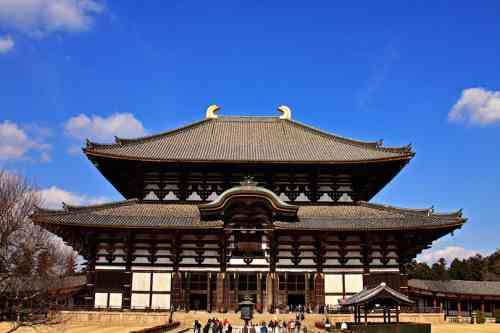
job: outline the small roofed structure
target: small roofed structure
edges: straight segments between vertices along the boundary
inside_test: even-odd
[[[412,305],[415,303],[405,295],[389,287],[386,283],[382,282],[381,284],[373,288],[365,289],[358,293],[348,298],[343,305],[344,307],[354,306],[354,317],[355,323],[361,323],[361,307],[364,311],[364,320],[366,325],[368,321],[368,312],[377,307],[381,307],[383,310],[383,315],[384,323],[391,322],[391,309],[395,310],[396,316],[396,322],[399,323],[399,306],[404,305]]]

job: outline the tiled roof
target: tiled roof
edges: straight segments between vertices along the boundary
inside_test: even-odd
[[[284,229],[325,230],[336,230],[340,231],[359,230],[404,230],[428,228],[436,228],[450,226],[459,226],[465,222],[465,219],[461,217],[461,210],[453,213],[442,214],[434,213],[433,208],[425,209],[415,209],[401,208],[364,202],[359,202],[355,204],[350,204],[323,206],[301,206],[298,212],[299,222],[274,222],[277,227]]]
[[[425,210],[404,209],[362,202],[355,204],[340,204],[328,206],[301,206],[297,212],[298,222],[274,222],[274,226],[279,229],[318,230],[337,230],[341,231],[358,230],[400,230],[430,228],[437,228],[451,226],[459,226],[465,222],[460,212],[445,214],[434,214],[431,209]],[[198,206],[186,204],[176,204],[146,203],[133,199],[125,201],[100,205],[81,207],[66,206],[61,210],[39,210],[31,218],[38,224],[52,224],[82,226],[97,226],[143,228],[221,228],[223,225],[222,221],[207,221],[201,220]]]
[[[62,225],[108,227],[154,228],[205,228],[218,227],[222,226],[222,222],[217,221],[213,222],[200,221],[199,211],[196,205],[170,204],[143,203],[136,199],[132,199],[124,201],[92,206],[78,207],[74,207],[65,205],[63,210],[53,210],[39,209],[32,217],[34,222],[40,224],[57,224]]]
[[[365,289],[358,293],[350,297],[345,301],[344,305],[348,306],[351,305],[363,304],[377,300],[382,296],[382,299],[386,299],[387,295],[394,300],[399,304],[413,304],[414,302],[405,295],[391,288],[384,283],[381,284],[373,288]]]
[[[479,295],[500,296],[500,281],[473,281],[457,280],[439,281],[431,280],[409,279],[408,284],[409,288],[414,288],[431,292],[452,294],[471,295]]]
[[[135,139],[125,139],[117,138],[115,144],[100,144],[88,142],[84,152],[90,156],[101,156],[113,158],[154,161],[191,162],[209,161],[214,162],[277,162],[300,163],[305,162],[328,163],[354,162],[376,160],[410,159],[414,154],[409,146],[398,148],[383,147],[381,142],[363,142],[345,138],[313,128],[295,121],[273,117],[220,117],[215,119],[207,119],[170,131],[147,137]]]

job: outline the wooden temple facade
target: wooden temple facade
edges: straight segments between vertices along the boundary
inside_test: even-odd
[[[125,197],[124,201],[84,207],[65,206],[60,210],[39,209],[31,218],[38,224],[60,236],[87,260],[87,306],[129,309],[163,309],[176,308],[221,311],[233,310],[245,296],[250,296],[261,310],[273,311],[277,307],[303,304],[317,311],[326,305],[337,305],[340,299],[384,282],[403,293],[407,293],[406,264],[435,240],[460,227],[465,221],[460,212],[439,214],[430,209],[407,209],[371,203],[370,199],[386,185],[414,156],[410,146],[395,148],[384,147],[382,142],[362,142],[334,135],[291,120],[289,108],[281,106],[281,117],[218,117],[216,105],[207,109],[207,118],[184,127],[156,135],[135,139],[117,138],[113,145],[88,142],[83,152],[103,175]]]

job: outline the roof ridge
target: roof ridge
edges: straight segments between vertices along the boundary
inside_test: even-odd
[[[415,208],[399,207],[392,205],[380,204],[371,202],[361,201],[357,202],[368,207],[385,209],[386,210],[401,212],[408,213],[421,216],[438,217],[462,218],[462,209],[454,212],[435,212],[434,206],[427,208]]]
[[[103,143],[99,143],[93,142],[88,139],[86,141],[86,146],[84,150],[102,147],[108,147],[121,146],[136,143],[149,141],[158,138],[171,135],[200,125],[212,121],[217,120],[217,118],[212,119],[206,118],[177,128],[171,129],[155,134],[134,138],[120,138],[115,135],[115,143],[108,143],[110,144]]]
[[[408,153],[408,155],[414,155],[411,144],[405,146],[399,147],[383,147],[383,140],[373,141],[368,141],[358,140],[346,137],[332,132],[326,131],[304,123],[291,119],[281,119],[287,121],[298,127],[315,132],[316,133],[328,137],[332,137],[340,140],[346,143],[373,149],[375,150],[393,152]]]
[[[37,207],[36,212],[32,215],[36,215],[37,213],[48,214],[65,214],[73,212],[81,212],[90,210],[94,210],[107,209],[105,208],[124,206],[134,204],[141,201],[137,198],[133,198],[125,200],[108,202],[104,203],[89,205],[81,206],[69,205],[63,202],[63,208],[59,209],[50,209],[39,207]]]

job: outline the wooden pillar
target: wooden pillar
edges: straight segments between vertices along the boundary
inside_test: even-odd
[[[461,318],[461,302],[459,298],[457,301],[457,318]]]
[[[384,306],[383,311],[383,318],[384,324],[387,323],[386,314],[386,309]]]
[[[325,298],[324,281],[324,277],[323,273],[317,272],[314,277],[314,285],[315,303],[319,310],[320,308],[325,306]]]
[[[218,274],[217,272],[216,283],[216,303],[215,305],[216,311],[220,312],[224,312],[226,311],[225,302],[224,303],[226,290],[225,289],[225,273],[223,272],[219,272]]]
[[[262,288],[261,281],[261,274],[260,272],[256,272],[256,301],[255,299],[256,305],[256,310],[257,310],[262,311],[263,309]]]
[[[399,323],[399,310],[400,312],[399,308],[399,304],[396,308],[396,322]]]
[[[123,297],[122,308],[127,309],[131,309],[131,297],[132,275],[132,266],[134,258],[133,254],[134,250],[134,245],[133,247],[134,239],[134,233],[130,232],[124,237],[124,246],[126,255],[125,262],[125,279],[123,287]]]
[[[271,312],[275,311],[274,310],[275,305],[274,286],[275,281],[274,277],[275,273],[273,272],[268,272],[266,276],[266,298],[265,303],[266,311]]]
[[[388,323],[391,323],[391,310],[392,309],[388,308]]]
[[[171,286],[171,303],[176,307],[182,307],[184,304],[182,292],[184,289],[182,285],[182,275],[179,271],[174,271],[173,273],[172,271]]]
[[[210,271],[207,275],[207,308],[206,310],[210,312],[212,311],[212,295],[211,291],[212,291],[211,285],[211,281],[212,277],[211,278],[211,273]]]
[[[369,324],[368,323],[368,309],[366,305],[364,307],[364,315],[365,325]]]
[[[435,296],[434,295],[433,302],[433,308],[436,308],[437,306],[437,300]]]
[[[85,243],[88,249],[87,255],[84,257],[87,261],[87,270],[86,277],[87,282],[86,286],[87,290],[87,295],[85,298],[85,305],[92,307],[94,307],[95,287],[96,278],[95,275],[95,270],[97,249],[96,246],[97,246],[95,237],[96,237],[95,233],[91,232],[85,234]]]
[[[185,272],[186,278],[185,299],[186,310],[189,311],[190,309],[190,298],[191,280],[191,273],[189,272]]]
[[[309,273],[304,273],[304,281],[305,285],[304,292],[304,306],[306,306],[310,304],[311,303],[310,298],[310,285],[309,281],[310,275]]]
[[[234,281],[235,285],[234,286],[234,296],[233,303],[235,307],[236,310],[238,307],[239,299],[238,301],[239,295],[239,273],[236,272],[235,275]]]
[[[481,299],[480,310],[484,315],[485,310],[485,306],[484,299]]]

